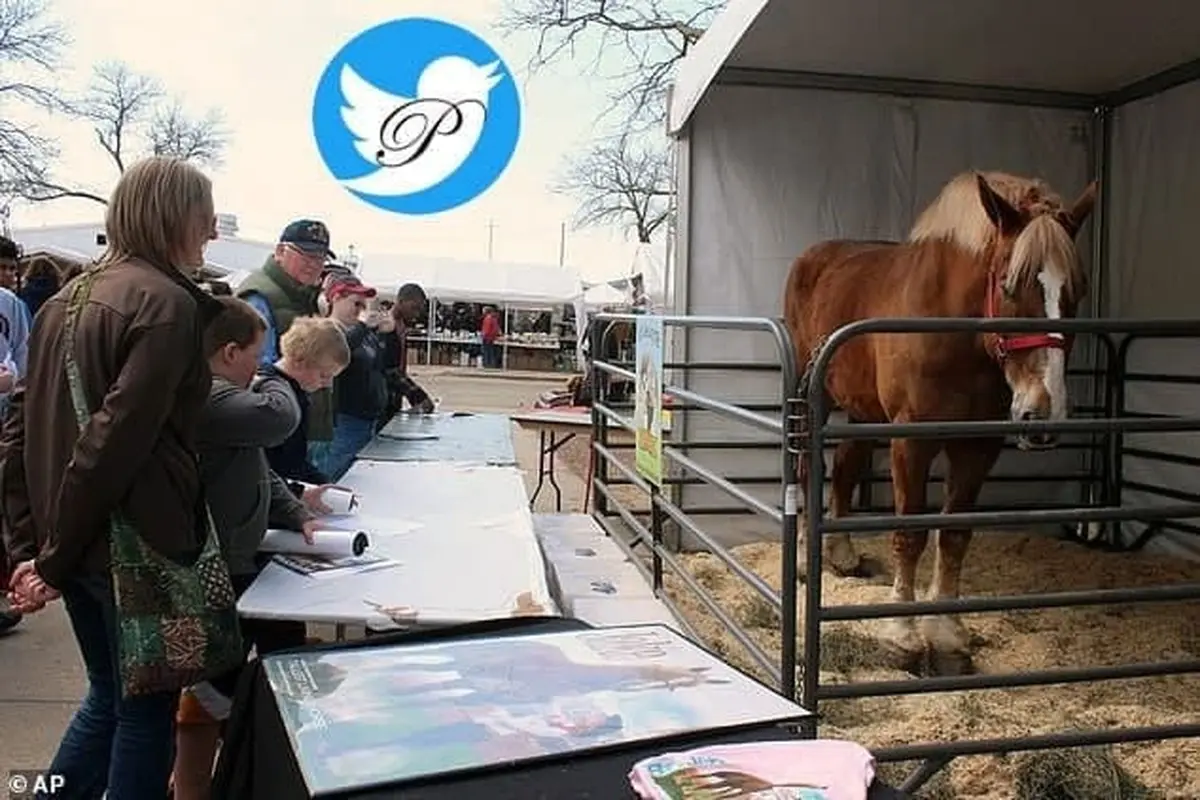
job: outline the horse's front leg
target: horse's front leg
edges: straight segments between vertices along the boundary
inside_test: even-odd
[[[983,484],[1003,448],[1003,439],[950,440],[945,446],[947,465],[943,514],[962,513],[974,507]],[[957,615],[935,615],[924,618],[921,623],[922,632],[928,643],[934,671],[939,674],[962,674],[971,670],[970,632]],[[971,529],[943,528],[938,532],[933,576],[928,595],[931,600],[954,599],[960,597],[962,568],[972,535]]]
[[[927,440],[900,439],[892,441],[890,449],[894,504],[896,515],[918,514],[924,510],[926,503],[926,487],[931,465],[939,449],[938,442]],[[892,601],[906,603],[915,601],[915,585],[917,566],[926,546],[928,530],[896,530],[891,535],[891,552],[893,575]],[[884,634],[889,643],[899,651],[906,661],[914,661],[923,655],[926,646],[919,634],[913,617],[898,617],[887,620]]]
[[[875,442],[868,440],[851,440],[839,443],[835,453],[831,481],[831,496],[832,518],[837,519],[849,515],[854,489],[871,465]],[[833,533],[825,536],[823,560],[830,570],[839,576],[860,577],[871,577],[872,570],[867,561],[857,550],[849,533]]]

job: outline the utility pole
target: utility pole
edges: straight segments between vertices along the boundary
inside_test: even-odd
[[[493,260],[494,246],[494,236],[495,224],[494,220],[489,219],[488,226],[488,259],[489,261]]]
[[[560,226],[559,266],[561,267],[565,266],[565,252],[566,240],[567,224],[564,220]]]

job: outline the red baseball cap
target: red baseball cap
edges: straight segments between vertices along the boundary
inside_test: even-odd
[[[346,296],[355,295],[365,298],[374,298],[377,294],[376,289],[366,286],[356,276],[335,276],[329,281],[325,291],[326,299],[331,302]]]

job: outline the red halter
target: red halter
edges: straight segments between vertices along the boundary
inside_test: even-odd
[[[987,336],[995,358],[1002,363],[1011,353],[1046,348],[1065,349],[1065,337],[1059,333],[1049,333],[1010,335],[993,333]],[[985,319],[998,319],[998,295],[1003,289],[998,271],[994,270],[989,273],[989,283],[986,298]]]

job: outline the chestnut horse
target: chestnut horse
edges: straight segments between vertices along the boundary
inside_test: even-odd
[[[832,241],[815,244],[793,263],[786,285],[785,318],[802,361],[811,358],[827,336],[844,325],[867,318],[1071,318],[1086,292],[1086,279],[1073,240],[1093,209],[1097,188],[1093,182],[1069,208],[1043,181],[995,173],[963,173],[952,180],[918,219],[905,243]],[[825,380],[826,398],[855,423],[993,420],[1062,420],[1068,412],[1065,366],[1071,339],[1055,334],[1009,336],[961,333],[863,335],[847,341],[832,358]],[[897,440],[889,444],[895,513],[922,513],[931,465],[940,452],[946,456],[943,514],[970,510],[1001,451],[1003,438]],[[915,618],[890,619],[886,638],[907,657],[969,658],[967,630],[955,617],[924,619],[920,636]],[[836,518],[849,513],[852,490],[871,464],[872,441],[839,442],[831,473],[831,515]],[[958,598],[961,569],[972,531],[944,529],[938,533],[930,598]],[[890,534],[894,602],[913,602],[916,567],[927,543],[928,531],[897,531]],[[864,564],[847,534],[831,534],[824,539],[825,563],[837,574],[864,574]],[[1023,449],[1054,447],[1055,436],[1029,435],[1017,440]],[[801,457],[800,484],[807,490],[807,452]]]

